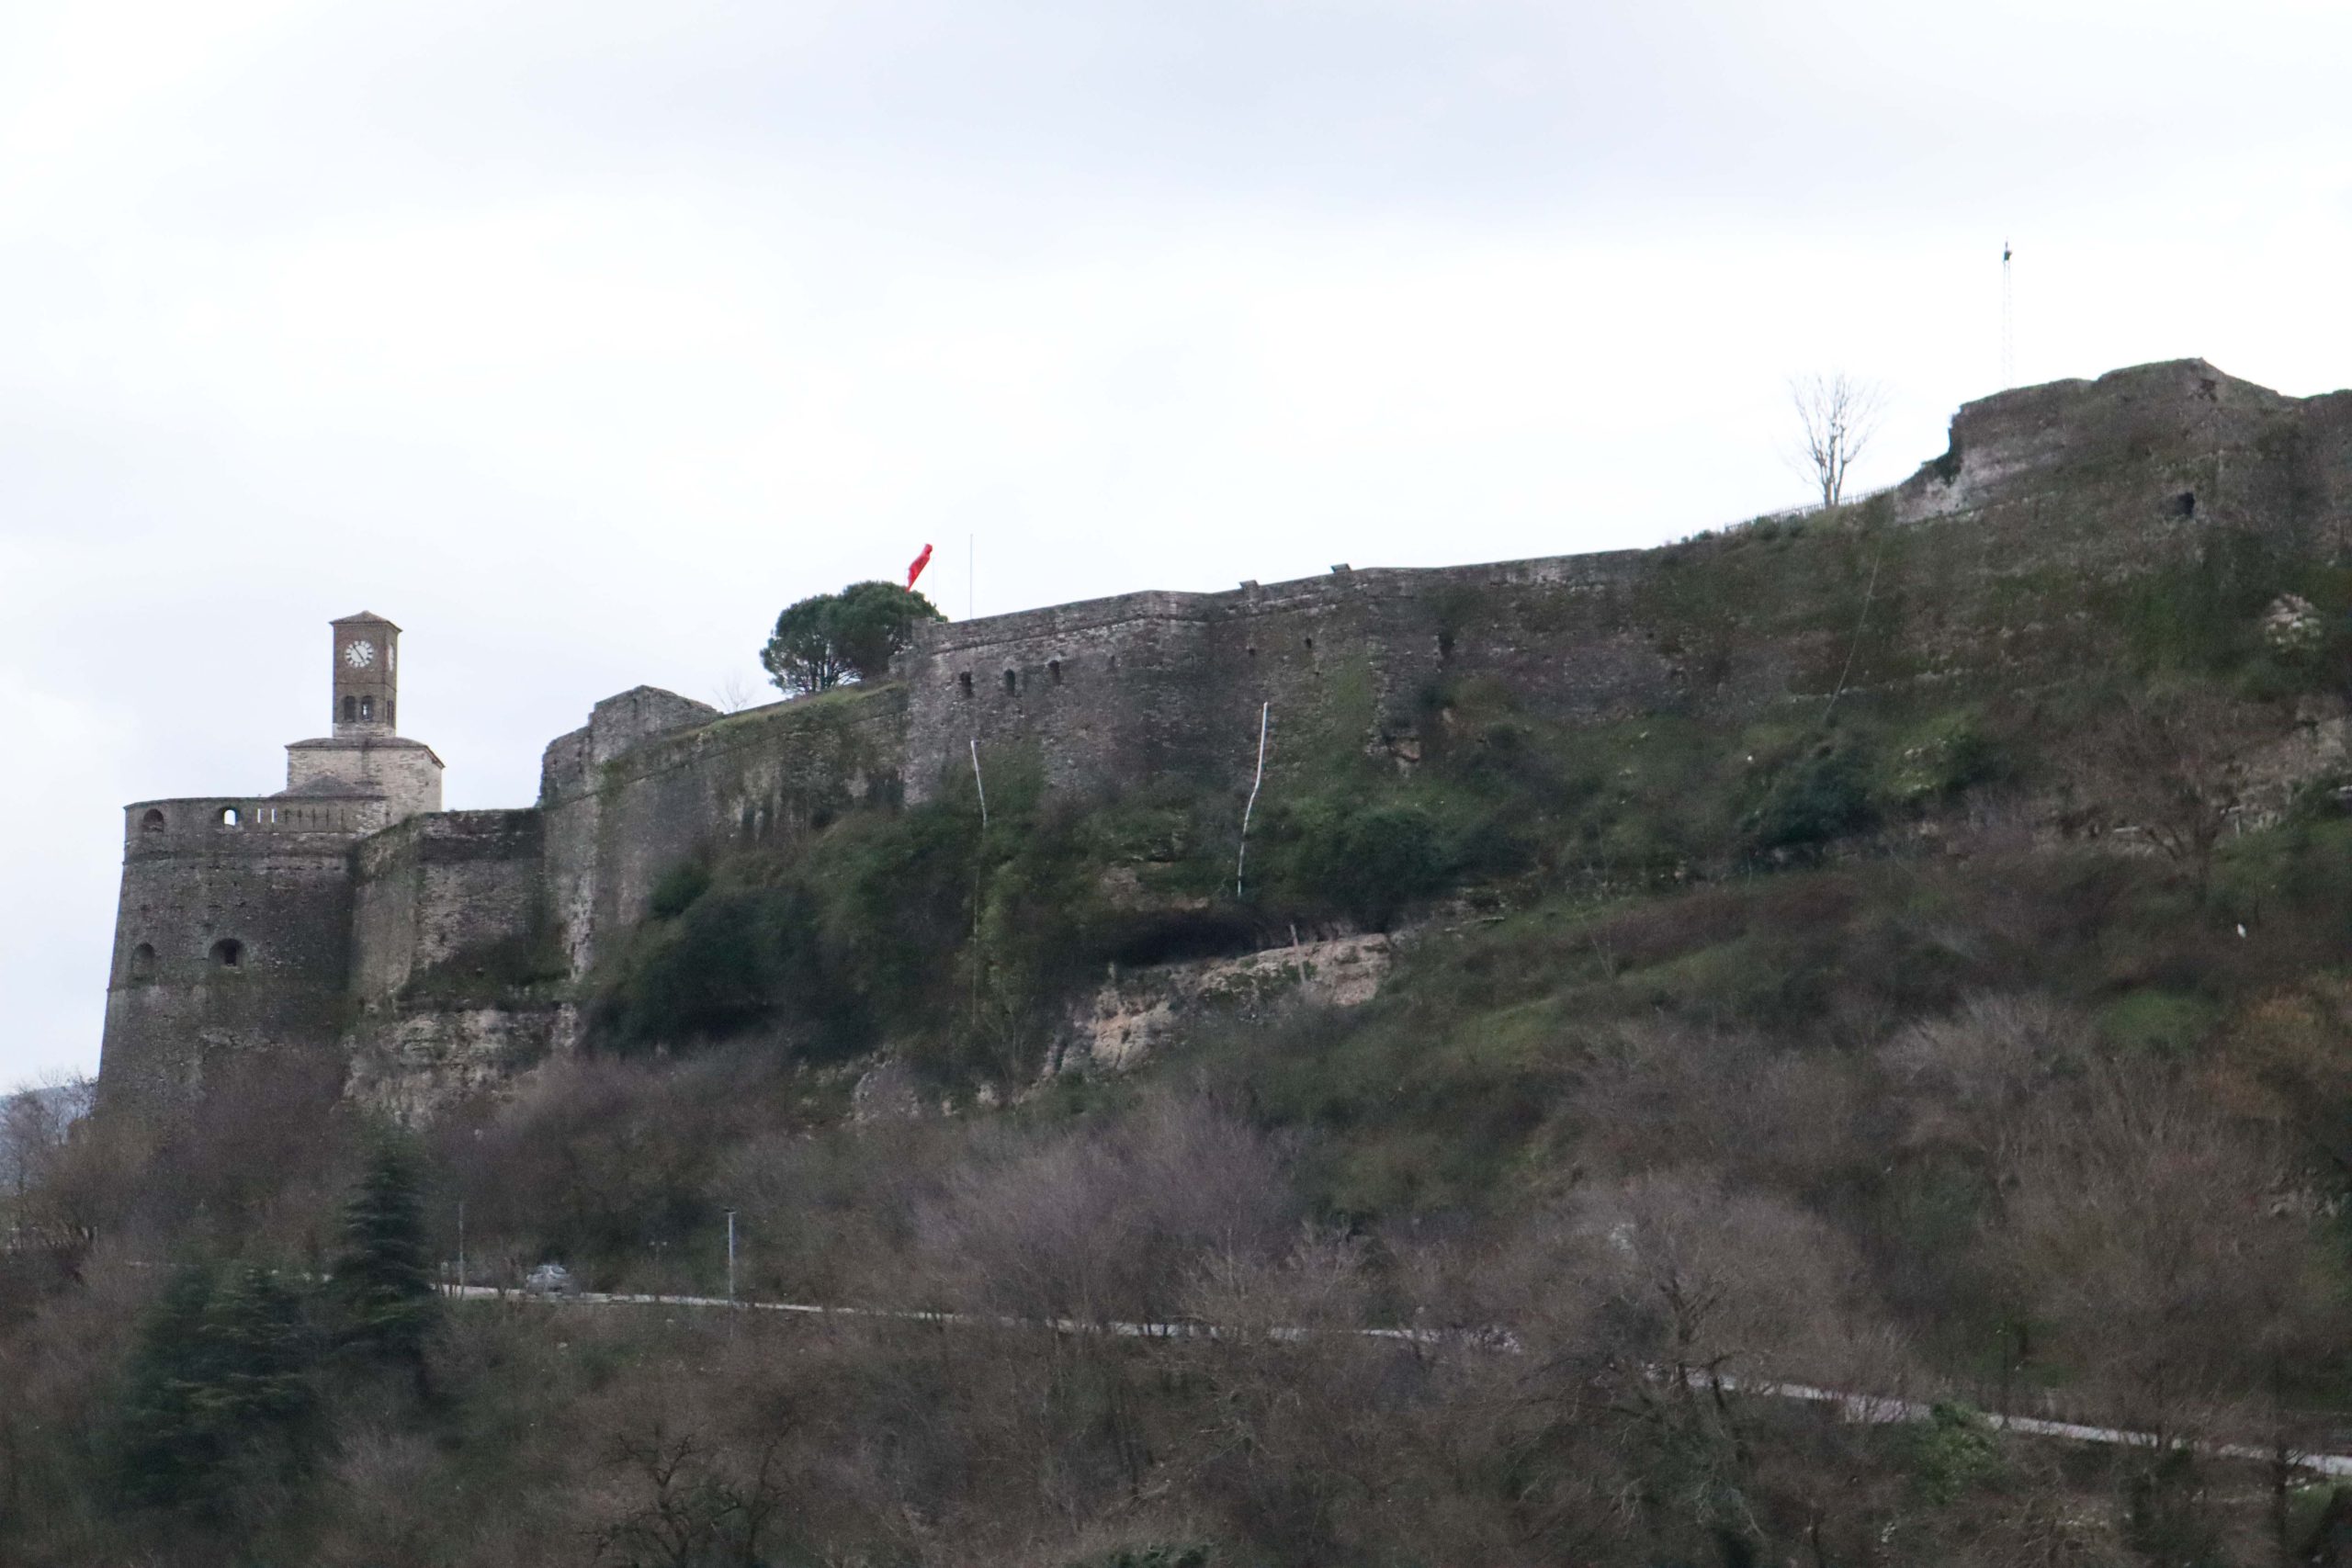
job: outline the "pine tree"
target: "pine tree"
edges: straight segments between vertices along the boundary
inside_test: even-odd
[[[232,1270],[215,1290],[203,1321],[209,1372],[198,1393],[198,1404],[217,1430],[230,1437],[291,1426],[308,1412],[312,1399],[307,1375],[314,1359],[302,1320],[300,1300],[276,1274],[250,1265]]]
[[[248,1264],[224,1272],[198,1263],[177,1269],[142,1329],[130,1371],[130,1393],[121,1421],[119,1460],[123,1490],[132,1501],[153,1506],[221,1508],[255,1464],[281,1471],[296,1462],[300,1446],[292,1440],[313,1402],[308,1376],[314,1360],[298,1295],[270,1271]]]
[[[214,1436],[200,1409],[200,1391],[209,1373],[203,1322],[216,1286],[211,1268],[192,1263],[176,1269],[143,1324],[129,1369],[129,1386],[118,1442],[118,1461],[123,1492],[134,1502],[167,1506],[193,1495],[219,1464]]]
[[[360,1356],[413,1369],[422,1389],[424,1377],[424,1348],[433,1325],[436,1303],[427,1261],[421,1174],[405,1145],[389,1138],[378,1144],[344,1212],[342,1249],[333,1266],[332,1289],[341,1314],[340,1337],[345,1347]]]

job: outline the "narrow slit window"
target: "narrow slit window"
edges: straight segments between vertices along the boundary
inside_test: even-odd
[[[215,966],[226,969],[235,969],[243,966],[243,944],[234,938],[224,938],[215,942],[209,953]]]

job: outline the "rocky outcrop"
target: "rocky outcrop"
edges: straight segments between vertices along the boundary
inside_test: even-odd
[[[1113,975],[1091,995],[1075,1004],[1047,1058],[1046,1072],[1122,1071],[1134,1067],[1191,1024],[1218,1013],[1250,1019],[1285,1005],[1357,1006],[1373,998],[1391,966],[1393,952],[1389,937],[1373,933],[1302,943],[1237,957],[1160,965]]]

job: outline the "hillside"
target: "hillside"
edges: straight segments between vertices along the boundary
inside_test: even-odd
[[[2188,361],[1971,404],[1946,454],[1887,494],[1628,556],[1158,604],[1118,623],[1199,640],[1116,701],[996,705],[960,759],[923,750],[980,633],[948,627],[880,683],[662,734],[596,761],[589,730],[568,761],[628,862],[568,907],[594,916],[400,976],[386,1018],[572,1010],[578,1045],[491,1074],[410,1055],[287,1056],[218,1059],[187,1115],[108,1118],[28,1169],[0,1336],[0,1557],[30,1562],[1702,1563],[2335,1562],[2351,1508],[2288,1458],[2352,1449],[2343,1201],[2352,1179],[2352,837],[2345,699],[2352,666],[2352,399],[2283,400]],[[400,1297],[420,1264],[507,1287],[551,1259],[593,1289],[719,1294],[729,1275],[744,1298],[961,1315],[935,1322]],[[1107,615],[1080,606],[987,631],[1009,695],[1077,686]],[[1929,1424],[1857,1426],[1755,1391],[1770,1379],[1940,1402]],[[2152,1446],[2095,1450],[1993,1432],[1978,1409],[2049,1413],[2152,1433]],[[1181,683],[1280,717],[1254,804],[1251,726],[1195,723]],[[759,798],[680,784],[764,768],[791,775]],[[899,788],[850,788],[903,733]],[[1216,1325],[1216,1337],[1132,1337],[1114,1324]]]

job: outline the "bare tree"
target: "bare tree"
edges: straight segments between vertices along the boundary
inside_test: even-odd
[[[711,701],[723,714],[735,714],[760,704],[763,699],[762,689],[740,672],[730,671],[713,687]]]
[[[1289,1235],[1296,1214],[1280,1146],[1206,1100],[1171,1096],[1147,1107],[1107,1132],[1081,1131],[1019,1147],[958,1175],[939,1201],[917,1214],[918,1251],[933,1263],[952,1303],[1025,1318],[1055,1318],[1091,1325],[1168,1317],[1201,1259],[1223,1253],[1260,1257],[1277,1250]]]
[[[2188,873],[2199,899],[2209,891],[2216,850],[2259,785],[2249,762],[2253,752],[2279,737],[2282,728],[2259,710],[2211,684],[2181,682],[2132,694],[2117,704],[2095,733],[2072,751],[2068,768],[2088,815],[2109,829],[2130,829]]]
[[[2273,1450],[2273,1524],[2284,1549],[2290,1455],[2310,1446],[2289,1392],[2296,1369],[2317,1364],[2343,1334],[2341,1308],[2327,1282],[2325,1228],[2290,1198],[2298,1175],[2278,1148],[2222,1119],[2202,1089],[2117,1064],[2092,1069],[2074,1092],[2027,1118],[2007,1179],[2007,1229],[1996,1242],[2064,1363],[2077,1372],[2076,1395],[2103,1399],[2103,1415],[2154,1435],[2125,1467],[2131,1515],[2143,1534],[2221,1529],[2220,1518],[2196,1483],[2187,1441],[2217,1438],[2260,1440]]]
[[[1792,462],[1817,485],[1823,506],[1837,506],[1844,497],[1849,465],[1864,451],[1883,414],[1885,396],[1881,386],[1839,373],[1791,378],[1789,390],[1800,424],[1800,438],[1792,455]]]
[[[61,1078],[35,1087],[22,1089],[0,1100],[0,1192],[22,1204],[30,1188],[40,1179],[56,1152],[62,1148],[74,1123],[88,1113],[94,1096],[94,1084],[86,1078]]]
[[[630,1502],[595,1531],[595,1562],[630,1568],[755,1568],[768,1561],[761,1544],[786,1506],[779,1458],[781,1438],[771,1438],[759,1451],[756,1466],[731,1465],[701,1436],[672,1431],[657,1421],[646,1431],[621,1435],[613,1443],[613,1461],[634,1483]]]

